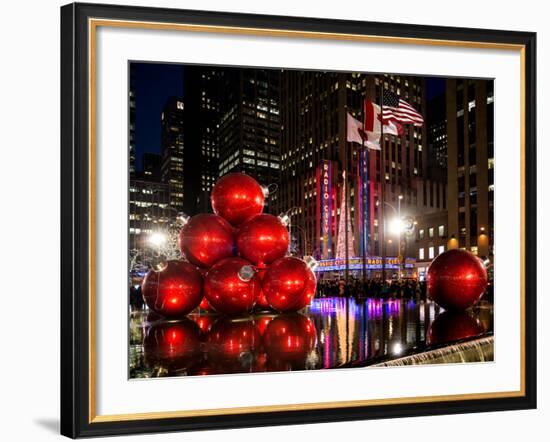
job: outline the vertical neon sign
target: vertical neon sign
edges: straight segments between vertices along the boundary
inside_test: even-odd
[[[321,170],[319,184],[320,182],[320,188],[321,218],[322,254],[323,258],[329,258],[330,254],[329,250],[331,247],[331,193],[332,171],[331,165],[329,161],[323,161],[321,164]]]

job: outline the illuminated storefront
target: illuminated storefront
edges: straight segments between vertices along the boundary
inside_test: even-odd
[[[327,259],[318,261],[317,273],[325,273],[330,272],[339,273],[345,271],[346,267],[346,259]],[[366,258],[366,269],[369,273],[368,277],[380,277],[383,266],[383,258],[379,256],[370,256]],[[416,277],[415,258],[405,258],[401,266],[401,270],[404,277]],[[352,275],[362,272],[363,267],[363,260],[360,256],[347,259],[347,266]],[[399,271],[399,262],[397,257],[387,257],[385,266],[386,270],[390,272],[388,276],[391,277],[391,273]]]

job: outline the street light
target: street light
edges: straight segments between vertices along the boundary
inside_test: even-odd
[[[390,222],[390,226],[389,227],[391,232],[396,235],[400,235],[405,229],[404,223],[403,219],[399,218],[396,218]]]
[[[392,204],[388,202],[384,201],[383,203],[391,208],[394,212],[397,218],[393,220],[390,227],[390,231],[398,236],[398,254],[400,258],[401,252],[401,235],[404,230],[404,224],[403,220],[401,216],[401,202],[403,199],[403,195],[398,195],[398,201],[397,208]],[[382,271],[383,275],[383,279],[385,280],[386,268],[386,248],[385,243],[383,247]],[[401,265],[399,261],[398,270],[398,279],[401,280]],[[385,216],[383,216],[383,227],[385,233],[386,227],[386,223]],[[379,206],[379,200],[376,201],[376,206]],[[388,242],[390,245],[391,243],[389,240]]]
[[[165,234],[161,232],[154,232],[149,236],[148,240],[150,244],[158,248],[162,246],[166,241],[167,239]]]
[[[154,247],[155,253],[151,260],[151,268],[156,272],[160,272],[166,269],[167,265],[167,259],[165,255],[160,253],[161,247],[166,243],[167,239],[167,235],[162,232],[158,231],[152,233],[148,238],[148,242]]]

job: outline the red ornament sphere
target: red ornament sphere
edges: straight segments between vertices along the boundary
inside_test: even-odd
[[[264,205],[265,198],[263,189],[257,181],[248,175],[241,173],[230,173],[220,178],[213,187],[211,194],[211,202],[214,213],[222,217],[235,226],[239,225],[253,216],[262,213]]]
[[[182,253],[189,262],[201,267],[209,267],[221,260],[229,257],[233,255],[234,242],[233,239],[233,230],[230,224],[221,217],[214,214],[199,214],[192,217],[182,228],[179,235],[179,246]]]
[[[314,349],[316,342],[316,332],[315,327],[311,320],[304,316],[298,313],[290,313],[281,315],[271,320],[268,325],[263,335],[263,341],[265,350],[267,354],[267,363],[270,370],[284,370],[302,368],[305,364],[308,354]]]
[[[437,316],[430,326],[427,338],[427,344],[432,345],[451,343],[461,340],[478,336],[486,331],[478,319],[464,312],[445,311]]]
[[[428,269],[427,274],[427,292],[430,298],[447,310],[464,310],[473,305],[483,294],[487,286],[488,281],[486,269],[481,260],[471,253],[463,250],[455,249],[451,249],[441,254],[434,259]]]
[[[285,256],[289,245],[289,234],[287,229],[283,223],[278,217],[267,214],[261,214],[255,216],[240,226],[236,233],[236,243],[237,249],[240,255],[254,264],[260,267],[264,267],[278,259]]]
[[[160,366],[166,369],[170,372],[187,368],[201,360],[200,349],[200,332],[198,326],[191,320],[185,318],[180,321],[158,321],[152,325],[145,336],[143,344],[145,361],[150,367]]]
[[[142,293],[145,302],[152,311],[164,317],[175,318],[182,317],[198,306],[202,298],[202,276],[195,266],[187,262],[174,260],[167,262],[167,266],[162,272],[156,272],[152,270],[147,273],[142,284]]]
[[[207,273],[204,284],[204,293],[206,298],[212,307],[218,312],[230,315],[247,312],[253,308],[261,290],[260,282],[255,274],[248,280],[239,275],[239,273],[243,266],[250,266],[249,262],[241,258],[227,258],[214,265]]]
[[[297,311],[309,305],[315,294],[316,286],[316,276],[303,260],[293,257],[285,257],[278,260],[268,267],[262,282],[262,289],[269,304],[275,309],[279,311]]]

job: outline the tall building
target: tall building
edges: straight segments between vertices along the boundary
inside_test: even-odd
[[[449,247],[467,249],[481,256],[493,258],[494,229],[494,84],[493,80],[446,79],[446,105],[448,144],[448,196],[447,200],[448,210]]]
[[[376,255],[384,254],[398,256],[398,241],[392,239],[386,222],[397,217],[398,205],[402,216],[415,216],[421,213],[444,210],[445,183],[431,179],[427,165],[426,128],[406,125],[402,137],[384,134],[381,151],[369,150],[367,154],[359,144],[346,142],[346,116],[348,112],[357,119],[362,120],[362,104],[365,97],[376,103],[380,102],[382,88],[392,91],[414,106],[420,113],[425,114],[424,79],[419,77],[346,73],[283,71],[281,85],[281,121],[282,125],[280,207],[291,208],[293,233],[301,238],[298,242],[305,249],[303,253],[326,259],[334,258],[341,218],[347,216],[340,208],[343,174],[346,173],[346,196],[351,226],[346,242],[353,242],[355,256],[362,256],[364,245],[363,226],[368,226],[369,237],[365,255]],[[368,154],[368,174],[361,164]]]
[[[177,97],[172,97],[168,99],[161,115],[161,148],[162,162],[161,169],[162,181],[168,184],[169,188],[169,206],[176,212],[181,212],[184,208],[184,103],[182,99]]]
[[[185,67],[184,76],[185,106],[184,117],[186,150],[184,163],[193,166],[186,168],[186,178],[184,182],[184,207],[186,213],[191,214],[211,211],[209,198],[210,192],[219,175],[219,132],[221,88],[221,69],[213,66],[189,66]]]
[[[219,73],[220,90],[223,95],[221,102],[218,138],[219,146],[219,176],[224,175],[230,172],[244,172],[256,178],[264,186],[280,182],[280,136],[281,132],[280,109],[280,70],[270,69],[222,68]],[[275,192],[267,203],[267,211],[275,211],[277,207],[276,201],[278,196]]]
[[[169,188],[167,184],[150,180],[133,178],[130,180],[129,193],[129,247],[130,253],[137,251],[141,256],[140,260],[143,264],[147,264],[147,251],[151,248],[147,242],[150,235],[157,231],[164,231],[170,226],[171,218],[171,211],[169,205]]]

